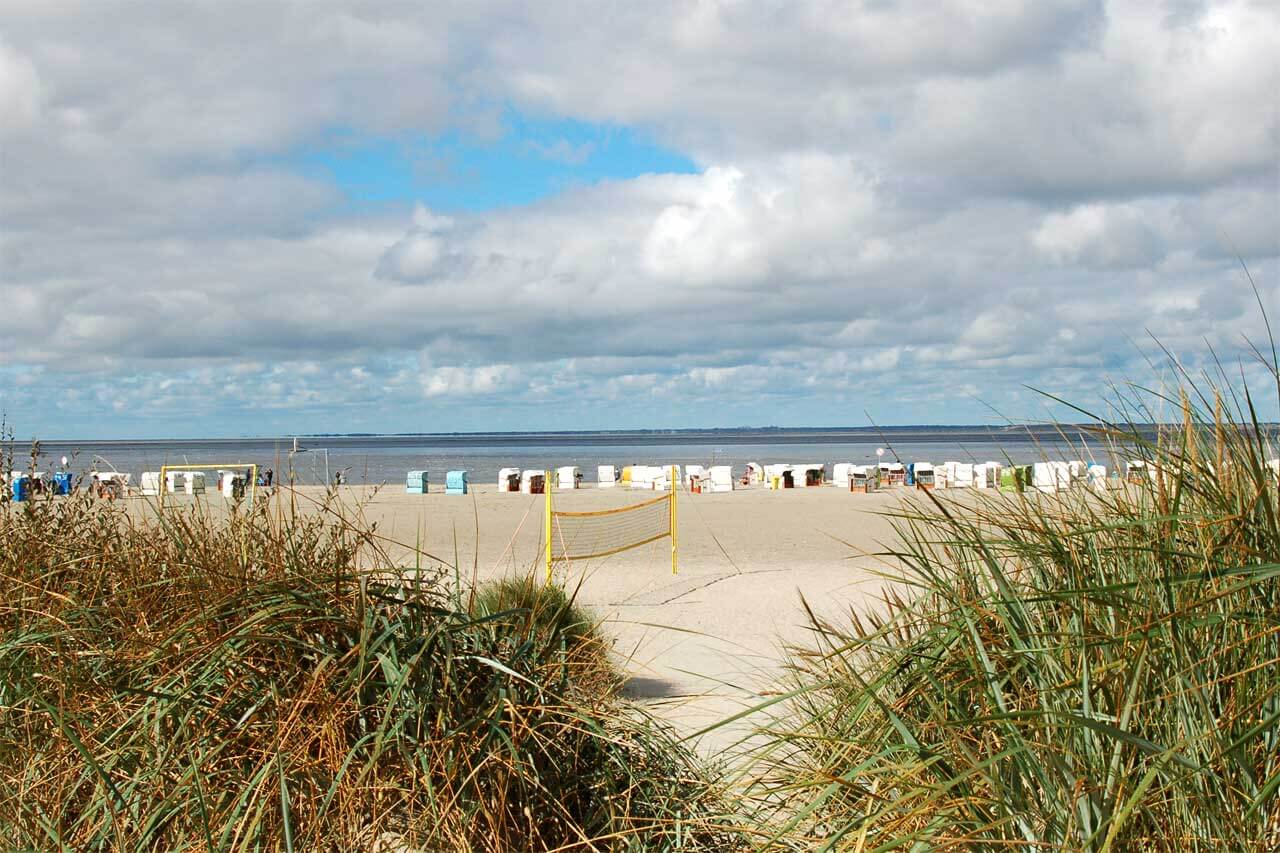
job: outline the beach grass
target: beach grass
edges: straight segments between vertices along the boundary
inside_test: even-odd
[[[808,609],[813,641],[789,652],[789,706],[762,733],[751,790],[777,845],[800,849],[867,850],[947,848],[1063,850],[1280,850],[1280,491],[1272,468],[1274,425],[1261,423],[1248,390],[1233,398],[1221,376],[1197,383],[1186,374],[1172,395],[1128,387],[1124,419],[1098,418],[1090,437],[1119,456],[1146,459],[1153,473],[1140,484],[1056,494],[934,496],[895,513],[898,544],[882,556],[901,569],[880,608],[833,618]],[[1151,432],[1152,410],[1179,411],[1182,422]],[[1273,356],[1263,360],[1280,398],[1280,376]]]
[[[715,824],[725,808],[716,788],[665,727],[616,699],[617,680],[595,626],[561,593],[513,583],[477,589],[468,609],[445,571],[391,568],[380,552],[376,531],[354,524],[348,511],[286,512],[283,501],[219,515],[199,506],[133,509],[80,496],[37,499],[0,510],[0,844],[9,849],[382,849],[386,850],[731,849],[737,842]]]

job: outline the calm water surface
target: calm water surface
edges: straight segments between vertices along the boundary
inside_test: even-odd
[[[502,467],[547,469],[565,465],[579,465],[587,482],[593,482],[598,464],[729,464],[739,471],[748,463],[798,463],[875,462],[877,448],[886,448],[885,461],[993,461],[1026,463],[1048,458],[1092,458],[1111,465],[1102,446],[1077,434],[1073,449],[1052,433],[982,427],[956,428],[896,428],[882,432],[825,430],[749,430],[659,433],[606,433],[335,437],[298,438],[300,452],[293,453],[293,438],[144,441],[62,441],[41,443],[37,468],[48,471],[57,469],[64,454],[74,472],[113,469],[132,473],[136,484],[141,472],[173,464],[252,463],[271,468],[284,480],[291,466],[298,483],[320,483],[340,470],[349,483],[403,482],[408,469],[427,469],[433,483],[442,482],[446,470],[466,469],[474,483],[494,480]],[[19,443],[13,447],[15,468],[26,468],[29,445]]]

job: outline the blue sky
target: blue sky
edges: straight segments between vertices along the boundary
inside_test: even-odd
[[[1107,0],[918,4],[796,3],[782,16],[766,4],[656,3],[595,9],[564,2],[413,6],[392,2],[200,5],[98,1],[7,8],[0,53],[0,413],[21,438],[207,436],[277,433],[972,423],[1062,416],[1029,388],[1098,408],[1111,382],[1170,387],[1163,346],[1190,372],[1221,362],[1251,383],[1265,417],[1280,416],[1273,375],[1251,355],[1280,317],[1280,116],[1275,109],[1280,9],[1250,0],[1136,3]]]
[[[422,203],[439,212],[478,212],[497,207],[526,205],[573,187],[613,179],[627,179],[650,173],[696,174],[697,166],[686,156],[656,144],[644,131],[622,126],[588,123],[570,119],[530,120],[509,109],[503,115],[495,138],[459,129],[436,135],[406,134],[394,137],[364,134],[353,128],[336,129],[279,157],[277,163],[311,178],[336,184],[354,209],[365,203]]]

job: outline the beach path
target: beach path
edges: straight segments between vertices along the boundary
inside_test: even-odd
[[[873,555],[894,539],[889,520],[878,513],[897,507],[905,490],[895,489],[869,495],[853,494],[829,486],[777,491],[756,488],[713,494],[679,495],[679,574],[671,576],[669,541],[663,540],[602,559],[564,564],[556,575],[599,620],[613,643],[618,663],[630,677],[625,692],[693,740],[703,754],[723,755],[748,736],[759,715],[699,734],[704,728],[778,695],[784,646],[809,640],[801,596],[819,613],[835,616],[873,606],[891,566]],[[543,497],[499,492],[492,485],[480,485],[465,496],[407,495],[399,488],[344,487],[350,505],[362,504],[365,521],[376,522],[394,560],[413,565],[415,548],[457,569],[464,582],[542,572]],[[622,506],[655,496],[652,491],[586,488],[554,494],[557,509],[579,511]]]

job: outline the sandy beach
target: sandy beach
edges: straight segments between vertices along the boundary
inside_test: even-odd
[[[832,613],[866,605],[886,581],[876,573],[889,567],[872,555],[893,538],[890,523],[877,513],[896,505],[911,492],[901,488],[857,495],[829,486],[777,491],[757,487],[716,494],[680,494],[678,515],[679,573],[671,576],[669,542],[663,540],[603,559],[565,564],[556,575],[599,620],[615,643],[618,664],[629,674],[628,692],[686,735],[767,699],[776,689],[785,644],[806,641],[801,595],[818,611]],[[542,572],[543,496],[499,493],[493,484],[480,484],[465,496],[404,494],[403,487],[342,487],[346,506],[361,506],[366,522],[376,523],[390,556],[403,564],[457,564],[464,581]],[[652,491],[587,487],[554,493],[556,509],[581,511],[621,506],[653,497]],[[720,752],[751,729],[747,720],[697,738],[702,752]],[[308,498],[318,496],[319,489],[303,489]]]

